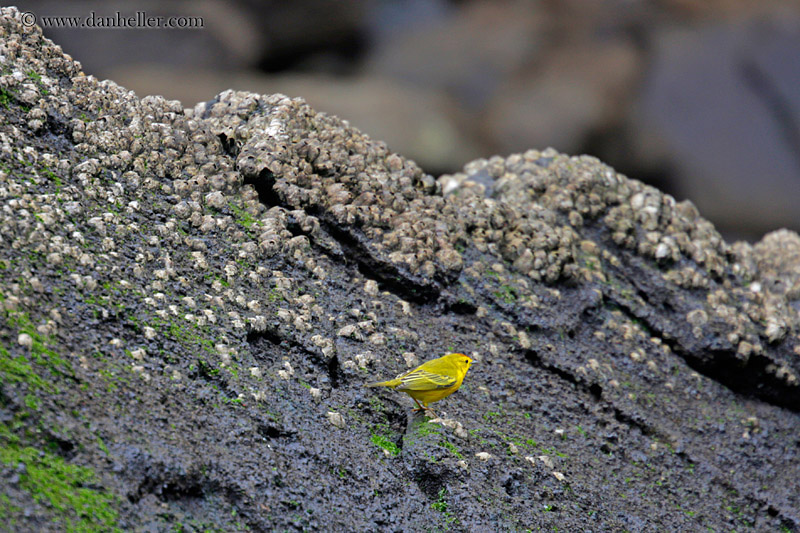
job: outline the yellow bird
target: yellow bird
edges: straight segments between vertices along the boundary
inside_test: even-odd
[[[443,399],[459,389],[472,362],[472,358],[460,353],[452,353],[426,362],[416,368],[398,376],[391,380],[367,384],[366,387],[388,387],[404,392],[413,398],[418,407],[415,411],[426,410],[433,413],[428,404]]]

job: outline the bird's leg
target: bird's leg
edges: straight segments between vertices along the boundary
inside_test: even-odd
[[[423,405],[419,403],[416,399],[412,398],[415,402],[418,407],[411,410],[414,412],[425,411],[430,413],[431,414],[433,418],[437,418],[434,412],[431,408],[426,405]]]

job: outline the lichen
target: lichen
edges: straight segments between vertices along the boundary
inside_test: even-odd
[[[67,531],[73,532],[92,531],[122,531],[116,526],[118,514],[115,508],[118,503],[114,495],[98,486],[96,476],[91,469],[68,463],[64,459],[46,451],[29,446],[23,446],[18,439],[4,423],[0,428],[0,462],[13,469],[16,473],[15,484],[23,491],[27,493],[30,499],[38,505],[51,507],[57,514],[52,525]],[[9,505],[7,498],[0,501],[0,514],[8,526],[23,520],[22,509]]]

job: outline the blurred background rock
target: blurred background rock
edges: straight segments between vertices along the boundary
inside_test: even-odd
[[[454,172],[471,159],[552,146],[569,154],[588,153],[608,162],[621,172],[655,185],[681,199],[690,198],[728,239],[758,240],[765,232],[784,227],[800,231],[800,4],[795,0],[512,0],[508,1],[402,0],[352,0],[258,1],[249,0],[68,2],[44,0],[23,2],[19,8],[42,16],[132,16],[139,10],[150,16],[203,17],[203,29],[123,29],[45,28],[45,33],[82,64],[86,73],[113,80],[141,95],[160,94],[190,107],[228,88],[303,97],[316,109],[340,116],[435,175]]]

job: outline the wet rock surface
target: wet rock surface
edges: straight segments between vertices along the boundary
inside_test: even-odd
[[[3,8],[0,23],[0,226],[0,337],[0,469],[4,482],[0,500],[2,522],[15,530],[183,530],[506,531],[557,527],[561,530],[797,530],[800,526],[800,316],[800,237],[788,231],[774,232],[756,245],[726,243],[694,207],[622,176],[593,158],[536,151],[468,163],[461,173],[436,179],[341,120],[312,111],[302,100],[227,91],[186,113],[177,102],[135,95],[112,83],[93,80],[36,29],[23,27],[15,10]],[[461,351],[478,360],[459,391],[439,404],[435,421],[411,415],[411,401],[396,392],[367,389],[362,385],[448,351]]]

